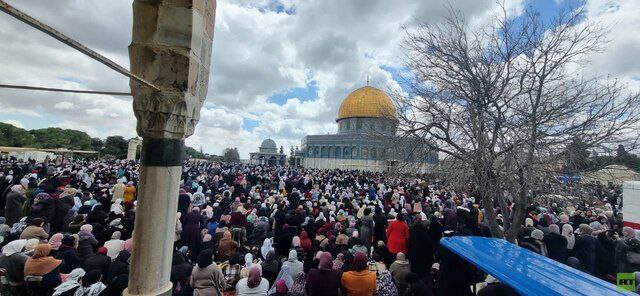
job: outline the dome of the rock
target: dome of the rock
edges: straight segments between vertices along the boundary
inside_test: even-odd
[[[339,109],[337,120],[358,117],[381,118],[396,119],[396,111],[390,97],[382,90],[370,86],[366,86],[357,89],[349,94],[343,101]]]

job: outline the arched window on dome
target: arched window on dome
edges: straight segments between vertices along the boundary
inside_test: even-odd
[[[324,158],[328,157],[327,152],[327,148],[323,146],[321,149],[321,157]]]
[[[343,153],[343,158],[345,158],[346,159],[351,158],[351,152],[349,147],[345,147]]]
[[[351,158],[358,158],[358,148],[354,146],[354,147],[351,148]]]
[[[316,158],[320,156],[320,152],[319,147],[315,147],[314,150],[314,157],[316,157]]]
[[[361,130],[362,128],[363,123],[362,122],[363,120],[359,118],[357,118],[356,121],[356,130]]]
[[[367,159],[369,158],[368,149],[369,148],[362,148],[362,157],[363,159]]]
[[[328,158],[332,158],[336,157],[334,155],[334,147],[332,146],[331,145],[328,149]]]
[[[351,128],[350,126],[350,122],[348,118],[345,123],[345,130],[349,130]]]
[[[335,148],[335,158],[341,158],[343,157],[342,152],[341,146],[340,148],[339,146]]]
[[[309,157],[313,156],[313,147],[309,147],[307,153],[307,154]]]

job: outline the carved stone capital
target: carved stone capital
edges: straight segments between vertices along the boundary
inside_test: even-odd
[[[161,138],[182,139],[192,135],[199,118],[199,114],[207,93],[216,4],[216,0],[167,0],[161,1],[135,0],[133,4],[134,19],[132,41],[129,50],[131,72],[145,79],[162,90],[158,92],[131,80],[130,85],[134,99],[133,104],[134,113],[137,119],[137,133],[144,138]]]

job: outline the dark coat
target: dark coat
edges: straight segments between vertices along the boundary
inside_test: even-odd
[[[295,228],[290,226],[285,229],[281,230],[276,233],[275,240],[276,245],[274,247],[278,255],[284,257],[288,256],[289,251],[292,243],[292,240],[295,235]]]
[[[631,240],[624,240],[622,239],[617,241],[616,247],[615,251],[616,265],[617,272],[628,273],[640,270],[640,264],[636,264],[629,262],[628,253],[640,253],[640,248],[635,247]]]
[[[95,254],[97,255],[90,256],[85,259],[81,267],[87,272],[94,270],[99,270],[101,273],[104,280],[106,281],[108,273],[111,263],[111,258],[105,255],[101,254]]]
[[[475,272],[474,266],[454,253],[445,248],[439,248],[439,252],[438,256],[441,260],[440,269],[437,280],[436,289],[436,295],[458,295],[462,296],[466,295],[470,296],[474,294],[471,291],[470,286],[474,280],[472,279]]]
[[[73,207],[75,203],[74,200],[74,196],[68,195],[55,200],[56,202],[56,209],[55,214],[54,221],[52,221],[52,229],[61,230],[64,224],[66,218],[69,212]]]
[[[421,279],[429,273],[434,261],[434,249],[433,242],[422,224],[418,223],[412,227],[409,237],[408,250],[407,257],[410,263],[412,272],[417,273]]]
[[[95,237],[88,235],[81,235],[78,244],[78,251],[80,258],[84,260],[86,258],[94,254],[97,248],[98,242],[95,238]]]
[[[188,262],[186,257],[181,253],[179,251],[175,251],[173,255],[171,271],[170,280],[175,286],[177,282],[181,282],[182,284],[186,283],[191,275],[193,268],[193,266]]]
[[[567,239],[563,235],[555,233],[549,233],[544,236],[543,240],[547,248],[549,258],[557,261],[561,263],[565,263],[567,258]]]
[[[573,249],[576,258],[580,260],[581,265],[585,271],[591,274],[594,274],[595,264],[595,260],[596,238],[590,235],[578,235],[576,237],[575,244]]]
[[[53,198],[49,197],[41,200],[38,203],[31,206],[31,213],[29,216],[33,218],[43,218],[45,223],[50,223],[55,213],[55,209],[54,202]]]
[[[180,194],[178,200],[178,210],[181,214],[181,219],[183,222],[186,217],[191,201],[189,195],[185,194]]]
[[[81,261],[80,257],[77,250],[75,248],[63,245],[59,249],[55,259],[61,259],[62,263],[60,266],[60,272],[64,274],[68,274],[74,269],[80,267]]]
[[[88,214],[86,218],[86,223],[93,224],[105,224],[108,217],[108,214],[101,210],[97,208],[88,213]]]
[[[22,209],[23,205],[26,200],[26,197],[20,193],[11,191],[7,195],[6,199],[5,212],[6,224],[10,226],[19,221],[22,217]]]
[[[382,213],[377,213],[373,215],[374,227],[374,233],[373,233],[376,244],[378,240],[379,241],[383,241],[386,243],[387,240],[386,235],[386,229],[388,222],[386,216]]]
[[[434,246],[438,247],[444,231],[444,228],[440,222],[439,219],[434,216],[430,219],[431,222],[429,228],[429,233],[432,240],[434,244]]]
[[[341,275],[340,271],[334,270],[327,270],[311,269],[308,273],[307,281],[305,288],[308,296],[337,296],[341,285]]]
[[[190,254],[194,257],[197,256],[202,240],[200,233],[200,227],[201,215],[196,212],[190,212],[184,219],[183,226],[183,230],[181,234],[182,244],[189,247]]]
[[[55,268],[50,272],[42,276],[42,281],[40,282],[39,291],[43,291],[48,295],[52,294],[54,289],[62,283],[60,275],[59,268]]]
[[[7,273],[6,278],[11,282],[17,282],[15,283],[23,282],[24,278],[24,266],[26,262],[29,257],[23,253],[15,253],[10,256],[2,258],[2,267],[6,269]]]
[[[549,254],[544,254],[543,247],[547,248],[546,247],[542,242],[529,236],[527,236],[519,241],[519,246],[527,249],[543,256],[547,256]]]
[[[126,251],[121,251],[116,258],[111,264],[109,268],[108,272],[106,276],[107,283],[111,283],[114,279],[121,275],[127,275],[129,272],[129,265],[128,261],[131,255]]]
[[[100,295],[103,296],[119,296],[123,295],[123,290],[127,288],[128,284],[128,274],[121,274],[115,278],[107,285],[106,289],[102,291]]]
[[[419,280],[409,285],[408,288],[405,293],[404,296],[426,296],[433,295],[433,294],[429,288],[422,280]]]
[[[606,232],[599,234],[596,241],[595,254],[595,275],[601,277],[605,275],[609,275],[616,276],[616,262],[615,258],[616,242],[608,238]]]

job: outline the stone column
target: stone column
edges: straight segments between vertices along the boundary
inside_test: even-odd
[[[127,157],[126,159],[129,160],[135,160],[136,156],[137,149],[140,144],[141,144],[141,140],[137,138],[133,138],[129,140],[128,144]]]
[[[133,5],[134,17],[132,39],[129,51],[132,72],[158,87],[161,91],[155,91],[131,79],[130,86],[134,98],[133,107],[137,122],[137,134],[143,138],[138,199],[128,286],[123,295],[171,295],[170,277],[178,194],[184,150],[184,139],[193,134],[207,92],[216,3],[216,0],[134,0]]]

